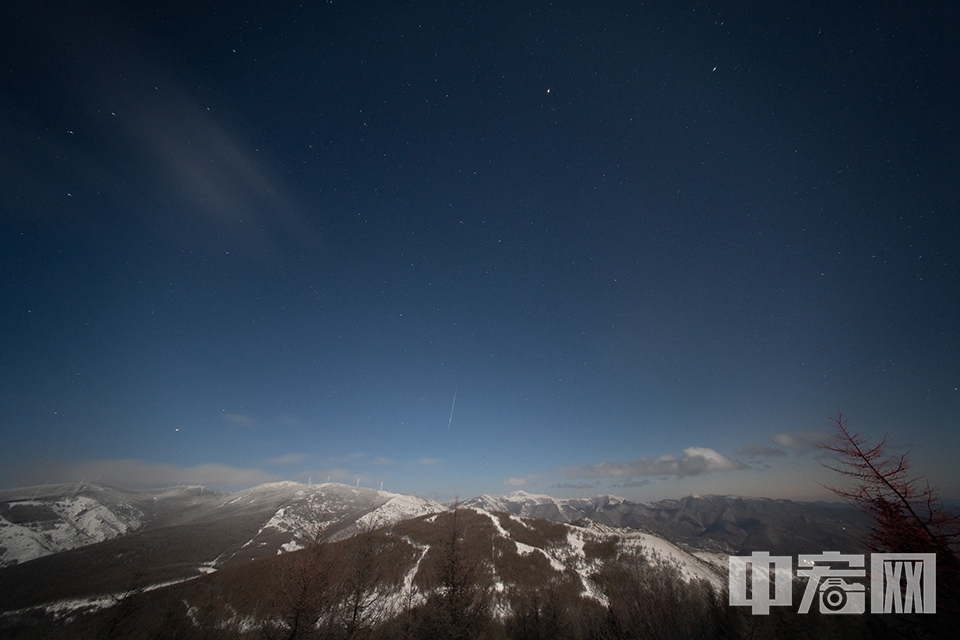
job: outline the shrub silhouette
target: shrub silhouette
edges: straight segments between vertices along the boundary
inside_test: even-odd
[[[607,615],[603,625],[605,636],[613,638],[657,638],[672,639],[714,637],[711,603],[717,598],[711,584],[697,580],[687,582],[677,566],[655,555],[633,549],[622,549],[613,560],[607,561],[594,578],[608,600]]]
[[[477,546],[479,527],[473,527],[473,535],[469,541],[466,535],[468,520],[477,520],[475,512],[468,512],[456,504],[450,512],[438,515],[436,521],[440,534],[440,541],[427,556],[432,562],[427,566],[425,583],[428,595],[421,614],[421,636],[440,639],[461,640],[485,637],[489,632],[492,620],[491,609],[489,566]]]

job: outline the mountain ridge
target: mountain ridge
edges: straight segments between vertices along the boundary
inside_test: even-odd
[[[210,538],[222,541],[218,554],[200,559],[209,566],[240,562],[300,548],[321,528],[327,537],[337,539],[420,515],[447,510],[451,506],[417,497],[335,483],[307,484],[285,481],[260,485],[229,494],[195,485],[133,491],[95,484],[47,485],[0,491],[0,569],[27,563],[52,555],[108,542],[122,555],[128,545],[120,539],[134,535],[171,550],[185,546],[169,540],[175,531],[195,531],[196,540]],[[607,494],[590,497],[559,498],[520,490],[497,496],[486,494],[456,503],[462,506],[561,523],[572,523],[586,519],[612,528],[641,530],[701,551],[734,555],[760,550],[789,555],[827,550],[862,552],[867,520],[852,508],[779,499],[692,495],[683,498],[641,503]],[[206,547],[197,542],[187,555]]]
[[[654,572],[646,579],[669,575],[692,588],[722,592],[729,556],[756,548],[780,555],[857,548],[854,510],[781,500],[717,496],[689,496],[683,499],[641,503],[610,495],[565,499],[519,491],[498,496],[484,495],[447,505],[413,496],[333,483],[313,485],[281,481],[227,494],[193,486],[135,492],[92,485],[61,485],[0,491],[0,556],[13,560],[14,541],[27,530],[56,542],[64,531],[77,533],[70,548],[49,548],[40,557],[22,557],[0,569],[0,629],[28,624],[61,624],[63,620],[95,617],[140,602],[177,611],[187,600],[209,598],[210,589],[223,594],[221,617],[242,626],[261,616],[260,598],[275,591],[292,566],[311,562],[318,549],[348,549],[347,556],[362,565],[364,540],[370,540],[391,568],[389,581],[376,589],[384,620],[436,598],[436,581],[451,543],[451,520],[463,522],[462,546],[473,557],[468,563],[480,572],[495,609],[505,616],[537,600],[538,589],[544,585],[590,611],[603,606],[626,577],[619,562]],[[351,561],[344,557],[326,570],[348,572]]]
[[[609,526],[647,531],[700,549],[734,555],[762,551],[780,554],[814,553],[827,549],[848,552],[862,552],[866,550],[862,541],[869,525],[867,518],[851,507],[844,505],[828,505],[770,498],[748,498],[726,495],[693,495],[678,499],[668,499],[651,502],[635,502],[616,496],[600,495],[589,498],[562,499],[519,491],[501,496],[484,495],[463,501],[463,505],[503,511],[523,517],[539,517],[558,522],[574,522],[586,518]]]
[[[274,534],[288,543],[307,534],[308,524],[344,529],[343,535],[348,535],[354,523],[340,523],[336,513],[350,504],[349,512],[359,508],[365,518],[359,526],[377,526],[429,511],[445,509],[440,503],[412,496],[333,483],[308,485],[287,481],[261,485],[233,493],[223,493],[200,486],[180,487],[133,491],[95,484],[46,485],[0,491],[0,568],[19,564],[42,557],[103,542],[134,533],[175,526],[187,525],[227,516],[263,516],[256,535],[266,538]],[[262,541],[251,538],[250,543],[257,545]]]

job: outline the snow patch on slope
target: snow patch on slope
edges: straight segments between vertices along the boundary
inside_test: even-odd
[[[597,559],[588,560],[585,550],[587,543],[616,539],[621,550],[638,552],[653,562],[662,562],[676,567],[687,582],[698,579],[707,580],[720,591],[723,585],[721,578],[724,559],[718,553],[708,558],[701,558],[656,535],[633,530],[617,529],[589,521],[586,527],[567,525],[566,543],[541,548],[513,540],[494,514],[478,509],[479,513],[487,515],[500,536],[513,542],[519,555],[543,554],[549,561],[554,570],[561,573],[568,569],[575,571],[580,577],[585,596],[605,603],[605,598],[595,586],[591,577],[601,566],[601,561]],[[518,519],[515,515],[510,520]]]
[[[130,505],[121,503],[115,506],[117,512],[86,496],[79,495],[59,498],[55,501],[37,500],[23,500],[7,503],[0,518],[0,567],[10,566],[36,558],[114,538],[140,528],[144,514]]]
[[[709,559],[704,558],[656,535],[635,530],[613,528],[590,521],[586,530],[620,538],[621,548],[638,551],[654,562],[659,560],[676,566],[686,581],[698,579],[708,580],[719,591],[724,585],[720,575],[722,567],[726,566],[726,557],[721,554],[709,554]]]
[[[448,510],[442,504],[433,501],[406,495],[380,492],[384,496],[390,496],[384,504],[358,519],[357,524],[362,527],[378,528],[399,522],[403,520]]]

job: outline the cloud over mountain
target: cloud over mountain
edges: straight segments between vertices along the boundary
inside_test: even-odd
[[[779,446],[787,449],[797,455],[800,455],[808,452],[815,448],[817,443],[830,438],[829,434],[821,431],[801,431],[799,432],[791,432],[778,434],[772,438],[773,442]]]
[[[253,486],[278,480],[276,476],[256,468],[242,468],[210,463],[188,467],[130,459],[110,459],[69,462],[53,461],[39,464],[25,472],[22,482],[33,484],[64,482],[90,482],[133,489],[141,489],[181,485],[200,485],[233,489]]]
[[[685,477],[720,471],[744,470],[745,464],[729,458],[712,449],[703,447],[689,447],[683,451],[683,456],[664,455],[659,457],[646,456],[636,460],[625,462],[603,462],[597,465],[566,467],[560,469],[561,474],[570,479],[609,477],[614,478],[629,478],[649,476],[664,476]]]

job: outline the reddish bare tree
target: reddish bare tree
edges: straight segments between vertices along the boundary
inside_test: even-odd
[[[937,492],[922,476],[911,477],[908,454],[891,454],[887,452],[888,439],[886,435],[877,445],[871,445],[864,434],[851,431],[842,413],[838,413],[837,417],[830,420],[835,428],[834,442],[819,442],[818,447],[834,454],[835,465],[823,463],[827,467],[855,481],[851,488],[827,486],[829,490],[840,496],[871,517],[875,522],[869,542],[871,547],[881,551],[896,552],[934,552],[955,555],[955,547],[960,537],[960,515],[950,512],[942,505]]]
[[[835,426],[834,442],[819,442],[818,447],[834,454],[835,464],[821,464],[855,481],[850,488],[826,487],[872,518],[874,522],[867,544],[876,551],[898,553],[937,553],[937,596],[941,603],[937,608],[955,618],[960,607],[960,559],[957,552],[960,539],[960,514],[950,512],[942,503],[936,490],[921,476],[911,476],[908,454],[887,453],[888,436],[873,446],[862,433],[851,431],[842,413],[829,421]]]

